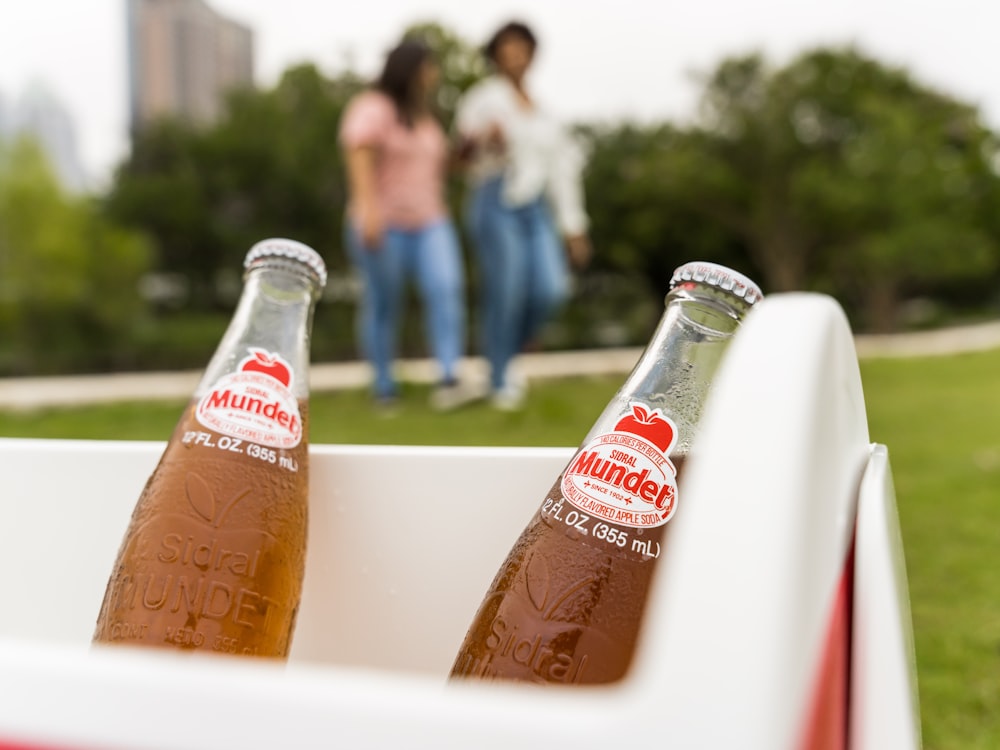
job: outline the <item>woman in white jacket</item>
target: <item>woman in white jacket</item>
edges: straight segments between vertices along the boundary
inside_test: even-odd
[[[523,402],[524,384],[510,377],[509,366],[513,358],[529,344],[569,296],[569,262],[580,267],[588,261],[590,252],[581,180],[583,154],[568,132],[539,106],[525,88],[525,78],[537,46],[536,37],[526,25],[514,21],[498,29],[484,50],[496,72],[469,90],[457,106],[456,121],[462,159],[467,165],[470,188],[467,223],[477,252],[482,281],[483,348],[490,365],[494,406],[516,410]]]

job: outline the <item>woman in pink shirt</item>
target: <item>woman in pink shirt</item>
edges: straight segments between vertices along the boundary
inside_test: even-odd
[[[349,193],[346,235],[348,251],[365,285],[359,321],[359,333],[363,348],[375,371],[374,394],[378,403],[391,406],[399,396],[393,370],[401,305],[408,276],[414,279],[422,297],[429,345],[440,368],[440,383],[432,395],[432,404],[439,409],[455,407],[472,395],[457,382],[456,367],[464,351],[465,327],[464,277],[461,251],[444,199],[449,144],[429,105],[439,77],[439,69],[425,44],[407,39],[388,53],[381,75],[372,87],[356,96],[348,105],[340,125],[340,142],[346,157]]]

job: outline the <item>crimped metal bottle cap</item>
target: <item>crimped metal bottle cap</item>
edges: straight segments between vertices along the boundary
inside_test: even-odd
[[[748,306],[757,303],[763,296],[761,290],[754,282],[744,275],[719,264],[701,261],[694,261],[682,265],[675,270],[670,283],[670,290],[685,282],[691,282],[707,285],[725,292],[745,302]]]
[[[325,264],[322,258],[314,249],[303,243],[294,240],[283,238],[270,238],[261,241],[252,246],[245,257],[244,268],[248,271],[257,263],[265,258],[276,257],[286,258],[302,263],[312,270],[318,276],[321,287],[325,286],[327,279],[327,272]]]

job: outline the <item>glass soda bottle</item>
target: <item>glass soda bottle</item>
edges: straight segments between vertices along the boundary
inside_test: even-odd
[[[308,503],[308,395],[309,345],[314,307],[328,275],[321,257],[309,246],[287,239],[267,239],[252,246],[245,258],[244,286],[234,316],[135,507],[108,582],[93,638],[95,643],[125,644],[284,659],[288,653],[298,608],[304,570]]]
[[[762,297],[759,288],[745,276],[715,264],[694,261],[675,270],[660,323],[637,365],[590,430],[499,569],[470,627],[452,668],[451,678],[506,679],[538,683],[589,684],[614,682],[625,675],[630,663],[653,570],[667,542],[669,522],[682,503],[677,486],[716,367],[746,312]]]

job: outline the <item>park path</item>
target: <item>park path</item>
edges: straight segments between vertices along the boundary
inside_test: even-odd
[[[201,370],[174,372],[130,373],[50,377],[0,378],[0,409],[27,410],[48,406],[64,406],[132,400],[175,400],[188,398],[197,386]],[[941,329],[933,331],[885,335],[859,335],[854,338],[859,358],[940,356],[1000,348],[1000,321]],[[640,356],[642,348],[625,348],[527,354],[520,358],[519,367],[529,380],[586,375],[626,375]],[[311,367],[310,383],[312,392],[362,388],[369,382],[369,367],[361,361],[316,364]],[[401,360],[398,370],[403,381],[432,382],[437,375],[431,360]],[[484,363],[479,358],[468,358],[461,363],[460,375],[484,380]]]

